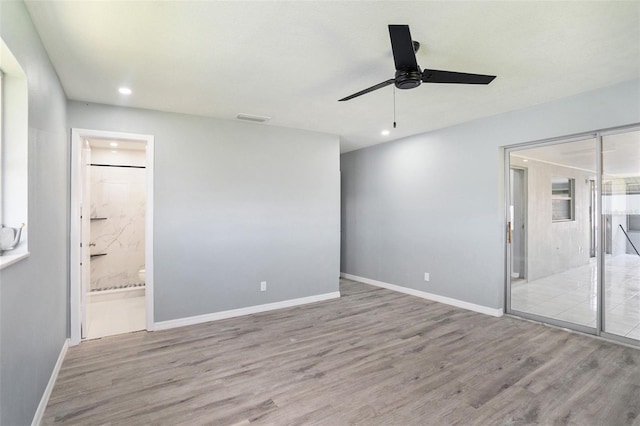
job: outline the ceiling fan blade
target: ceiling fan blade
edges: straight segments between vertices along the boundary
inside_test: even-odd
[[[396,70],[409,71],[413,71],[418,70],[418,68],[412,40],[408,25],[389,25],[389,31]]]
[[[490,84],[497,76],[488,75],[463,73],[457,72],[426,69],[424,69],[422,75],[422,82],[427,83],[441,83],[464,84]]]
[[[346,97],[339,100],[340,101],[346,101],[365,94],[379,89],[387,86],[394,83],[396,79],[390,79],[388,80],[383,82],[363,90]]]

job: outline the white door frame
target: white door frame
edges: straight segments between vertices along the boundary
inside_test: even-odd
[[[80,172],[76,181],[80,183],[79,191],[81,191],[80,206],[80,230],[79,234],[80,242],[80,270],[80,307],[81,339],[87,338],[87,327],[81,327],[87,324],[86,308],[88,297],[87,293],[90,279],[90,267],[82,267],[82,265],[90,265],[90,220],[91,214],[90,202],[91,198],[90,191],[91,167],[91,148],[86,140],[82,145],[81,162]]]
[[[146,206],[145,229],[145,279],[146,327],[147,331],[153,331],[155,327],[153,310],[154,306],[153,287],[154,278],[153,255],[153,210],[154,206],[153,197],[154,159],[154,135],[148,135],[107,131],[71,128],[71,195],[70,218],[70,345],[78,345],[81,340],[81,312],[82,306],[81,287],[82,267],[88,268],[87,262],[82,266],[81,231],[81,192],[84,186],[82,180],[82,158],[83,140],[92,138],[125,140],[145,144],[146,150]]]

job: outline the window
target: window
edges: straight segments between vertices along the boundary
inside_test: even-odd
[[[27,222],[28,210],[28,90],[26,74],[3,40],[0,37],[0,67],[1,73],[0,84],[0,224],[15,229]],[[0,269],[5,267],[22,259],[28,255],[28,241],[27,228],[24,228],[18,244],[11,250],[6,250],[0,257]],[[3,239],[12,242],[10,231],[3,234]]]
[[[552,222],[569,221],[574,220],[574,192],[575,184],[574,179],[562,177],[552,177]]]

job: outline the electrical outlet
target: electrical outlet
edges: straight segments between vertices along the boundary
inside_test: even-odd
[[[430,274],[427,272],[425,272],[424,275],[424,281],[429,282],[430,280]]]
[[[266,281],[262,281],[260,284],[260,291],[266,291],[267,289],[267,283]]]

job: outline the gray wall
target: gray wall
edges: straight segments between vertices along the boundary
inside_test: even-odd
[[[437,294],[493,308],[503,307],[505,265],[504,234],[505,228],[504,207],[503,146],[640,122],[640,81],[636,80],[569,98],[347,153],[341,156],[342,186],[342,232],[341,271],[355,275]],[[428,284],[423,279],[424,272],[430,272],[431,280]]]
[[[28,135],[29,167],[28,220],[30,257],[0,271],[0,425],[30,425],[67,335],[68,292],[67,288],[68,236],[68,147],[65,116],[66,100],[58,80],[22,2],[0,2],[0,35],[26,73],[29,87],[29,124]]]
[[[169,320],[338,291],[340,204],[339,185],[339,142],[337,137],[312,132],[184,115],[76,102],[68,102],[68,127],[150,134],[155,135],[154,270],[155,322]],[[260,281],[268,281],[268,291],[259,292]]]

